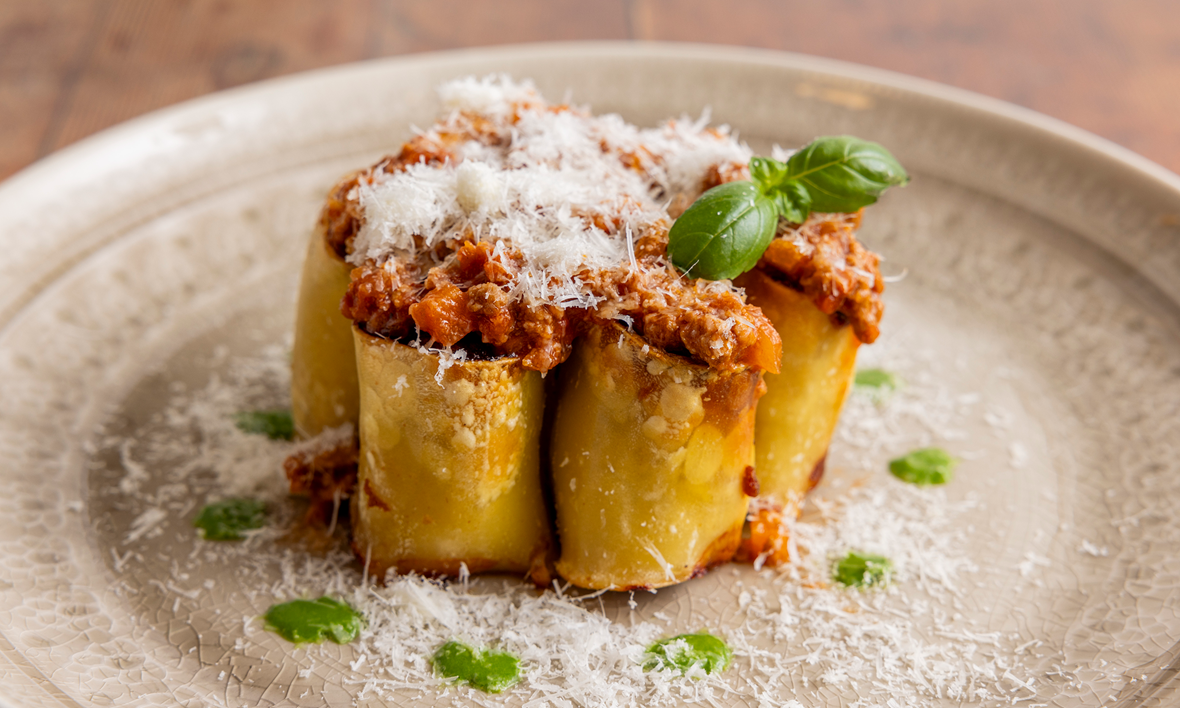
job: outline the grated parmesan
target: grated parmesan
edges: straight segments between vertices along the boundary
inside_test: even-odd
[[[440,133],[454,128],[464,111],[491,121],[506,138],[500,145],[472,138],[453,148],[454,161],[410,164],[400,171],[375,170],[347,196],[358,203],[363,217],[348,260],[356,265],[408,259],[460,235],[516,248],[525,261],[510,296],[563,307],[593,308],[601,301],[579,277],[579,273],[608,270],[625,264],[637,271],[633,238],[646,225],[669,218],[666,205],[676,194],[695,199],[710,169],[720,165],[747,163],[752,154],[748,147],[730,137],[726,127],[707,129],[707,114],[695,121],[683,118],[653,129],[638,129],[616,115],[591,116],[585,109],[551,109],[530,84],[499,76],[452,81],[439,89],[439,97],[452,113],[423,136],[441,143]],[[633,164],[625,164],[620,155],[627,155]]]
[[[106,444],[112,451],[135,450],[138,467],[122,467],[140,491],[128,495],[113,483],[109,491],[135,510],[122,533],[124,546],[112,554],[112,568],[123,577],[142,577],[154,558],[138,553],[138,544],[154,533],[192,551],[174,554],[153,587],[172,608],[207,602],[218,587],[218,612],[253,607],[230,634],[218,684],[233,685],[236,657],[281,662],[298,681],[292,696],[338,684],[358,703],[455,700],[480,705],[573,706],[665,706],[686,704],[781,706],[937,706],[945,702],[1021,706],[1044,693],[1043,679],[1024,665],[1040,645],[1035,641],[982,630],[955,613],[978,568],[967,552],[969,531],[959,520],[980,504],[972,496],[955,502],[942,489],[918,489],[896,481],[880,468],[889,450],[929,444],[927,436],[953,434],[979,405],[978,397],[957,395],[909,370],[901,371],[908,385],[885,402],[856,394],[849,400],[837,440],[842,456],[854,461],[851,474],[830,473],[821,488],[804,502],[804,515],[790,524],[791,562],[777,569],[721,568],[704,578],[650,595],[610,598],[599,593],[580,595],[564,584],[543,593],[514,579],[469,576],[448,585],[413,576],[390,577],[382,587],[342,544],[322,555],[295,549],[280,539],[298,514],[278,477],[279,462],[296,445],[243,434],[230,423],[235,412],[257,404],[272,405],[287,389],[285,356],[275,347],[259,358],[231,361],[227,372],[193,394],[176,391],[158,425]],[[340,660],[326,662],[325,647],[297,649],[264,631],[257,617],[270,603],[325,594],[344,599],[365,614],[368,624],[357,643],[340,648]],[[495,646],[521,657],[524,680],[503,698],[449,685],[434,675],[429,658],[441,643],[456,638],[476,646]],[[641,657],[652,641],[718,621],[711,598],[724,599],[722,624],[710,627],[734,649],[734,665],[727,671],[690,680],[668,671],[643,672]],[[198,542],[185,522],[194,498],[225,496],[231,491],[265,498],[274,508],[274,521],[239,544]],[[830,586],[830,562],[851,549],[888,556],[894,564],[893,583],[883,591],[864,593]],[[190,473],[202,469],[214,472],[208,485]],[[161,456],[186,460],[178,465],[153,464]],[[1028,557],[1030,574],[1048,561]],[[1082,553],[1102,552],[1096,546],[1083,544]],[[121,592],[142,592],[129,584]]]

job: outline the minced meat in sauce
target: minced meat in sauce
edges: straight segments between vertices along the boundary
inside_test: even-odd
[[[879,336],[879,325],[884,307],[882,296],[885,286],[879,270],[879,256],[865,248],[856,240],[855,233],[861,222],[861,212],[850,214],[813,213],[802,225],[780,222],[777,236],[771,243],[757,266],[769,275],[802,292],[824,313],[830,315],[837,324],[849,323],[860,342],[871,343]]]
[[[497,346],[502,352],[523,357],[523,366],[545,372],[564,361],[581,326],[586,322],[615,320],[626,323],[653,346],[674,353],[687,354],[718,369],[752,368],[777,372],[781,355],[781,339],[759,308],[746,304],[737,293],[706,280],[683,278],[665,260],[667,224],[656,224],[637,240],[636,265],[582,272],[577,277],[600,302],[593,311],[511,299],[507,292],[519,266],[510,249],[497,256],[488,242],[462,241],[448,259],[411,284],[405,276],[417,271],[394,260],[382,265],[367,265],[354,270],[352,283],[341,305],[344,315],[363,324],[368,332],[393,339],[413,336],[416,329],[429,334],[438,343],[450,347],[471,332],[480,332],[485,343]]]
[[[625,323],[655,347],[696,358],[714,368],[732,370],[746,368],[778,372],[782,340],[759,308],[745,303],[740,291],[720,283],[683,277],[666,260],[668,221],[659,220],[646,224],[633,243],[635,261],[612,268],[585,269],[574,276],[599,303],[593,308],[561,307],[510,294],[524,259],[511,247],[497,249],[469,233],[459,234],[432,249],[381,263],[368,262],[353,270],[348,291],[341,304],[341,312],[372,334],[393,339],[421,338],[423,333],[434,343],[450,347],[474,332],[498,352],[522,357],[524,367],[545,372],[568,358],[574,339],[587,323],[615,320]],[[807,295],[823,312],[851,325],[861,342],[874,341],[882,308],[878,258],[855,241],[860,214],[816,214],[801,226],[784,223],[758,266]],[[364,217],[354,190],[363,181],[371,183],[380,172],[393,173],[416,163],[439,164],[455,160],[455,147],[471,139],[492,147],[510,142],[512,127],[523,110],[571,111],[567,105],[519,104],[510,120],[498,123],[476,113],[458,112],[434,130],[408,141],[398,154],[345,178],[331,191],[320,218],[327,243],[343,258],[349,253]],[[696,193],[668,195],[668,214],[677,215],[704,189],[750,176],[746,165],[726,163],[709,167]],[[636,151],[613,150],[622,164],[645,175],[660,158],[641,147]],[[588,223],[622,239],[621,225],[599,216],[586,216]]]

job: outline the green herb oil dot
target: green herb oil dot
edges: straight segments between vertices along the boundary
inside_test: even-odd
[[[294,425],[291,411],[283,409],[270,410],[248,411],[237,413],[234,418],[235,424],[239,430],[249,434],[260,434],[274,440],[292,440],[294,436]]]
[[[838,583],[851,587],[858,587],[879,586],[888,583],[892,570],[892,563],[886,558],[881,556],[851,552],[836,564],[833,571],[833,579]]]
[[[457,679],[485,692],[498,693],[518,682],[520,676],[519,659],[505,652],[482,650],[478,651],[463,643],[451,640],[441,647],[434,653],[433,662],[436,671],[443,676]]]
[[[645,657],[644,670],[651,670],[668,668],[687,675],[697,667],[708,675],[728,668],[732,658],[732,651],[724,641],[717,637],[707,633],[695,633],[675,636],[657,641],[648,648]]]
[[[238,498],[214,503],[204,506],[194,521],[194,525],[206,540],[239,540],[243,538],[243,531],[261,528],[265,522],[265,504],[258,500]]]
[[[858,388],[880,393],[886,393],[894,391],[901,387],[902,381],[897,375],[880,368],[870,368],[856,371],[854,385]]]
[[[951,455],[941,448],[926,448],[913,451],[904,456],[890,461],[889,470],[896,477],[904,481],[921,486],[940,485],[949,481],[957,461]]]
[[[328,638],[338,644],[346,644],[357,637],[364,624],[362,616],[348,604],[323,596],[316,600],[300,599],[273,605],[264,616],[267,629],[296,644],[321,642]]]

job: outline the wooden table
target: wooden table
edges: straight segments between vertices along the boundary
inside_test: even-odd
[[[148,111],[209,92],[293,72],[376,57],[469,46],[554,40],[627,39],[724,43],[802,52],[885,68],[981,92],[1058,117],[1110,139],[1180,173],[1180,3],[1173,0],[629,0],[73,0],[1,0],[0,5],[0,178],[7,177],[40,157],[102,129]]]

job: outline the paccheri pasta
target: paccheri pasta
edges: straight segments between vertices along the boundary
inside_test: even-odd
[[[813,214],[800,225],[783,220],[758,266],[734,282],[690,277],[673,266],[668,256],[669,230],[675,218],[709,188],[749,178],[750,151],[723,129],[683,118],[640,130],[615,115],[594,116],[573,106],[547,104],[530,84],[492,77],[453,81],[439,89],[446,110],[437,123],[405,144],[400,152],[344,179],[329,194],[305,264],[297,321],[292,397],[295,428],[304,437],[355,429],[359,440],[339,443],[359,462],[355,482],[341,483],[338,467],[326,474],[309,454],[286,465],[293,491],[311,492],[317,516],[350,497],[354,551],[375,575],[391,569],[441,575],[494,570],[526,573],[543,584],[554,570],[572,584],[589,588],[654,588],[680,582],[739,555],[774,559],[770,539],[742,537],[750,507],[785,514],[817,481],[860,343],[875,339],[881,308],[877,258],[856,243],[859,214]]]
[[[877,337],[882,304],[883,281],[878,270],[879,257],[861,246],[853,235],[861,220],[859,214],[819,214],[800,225],[781,222],[776,236],[756,267],[734,281],[745,289],[749,303],[757,305],[774,324],[784,343],[781,371],[766,375],[767,393],[759,408],[757,427],[757,465],[765,499],[775,506],[796,505],[800,496],[815,485],[822,475],[827,451],[844,399],[852,382],[857,348],[862,343],[872,343]]]

